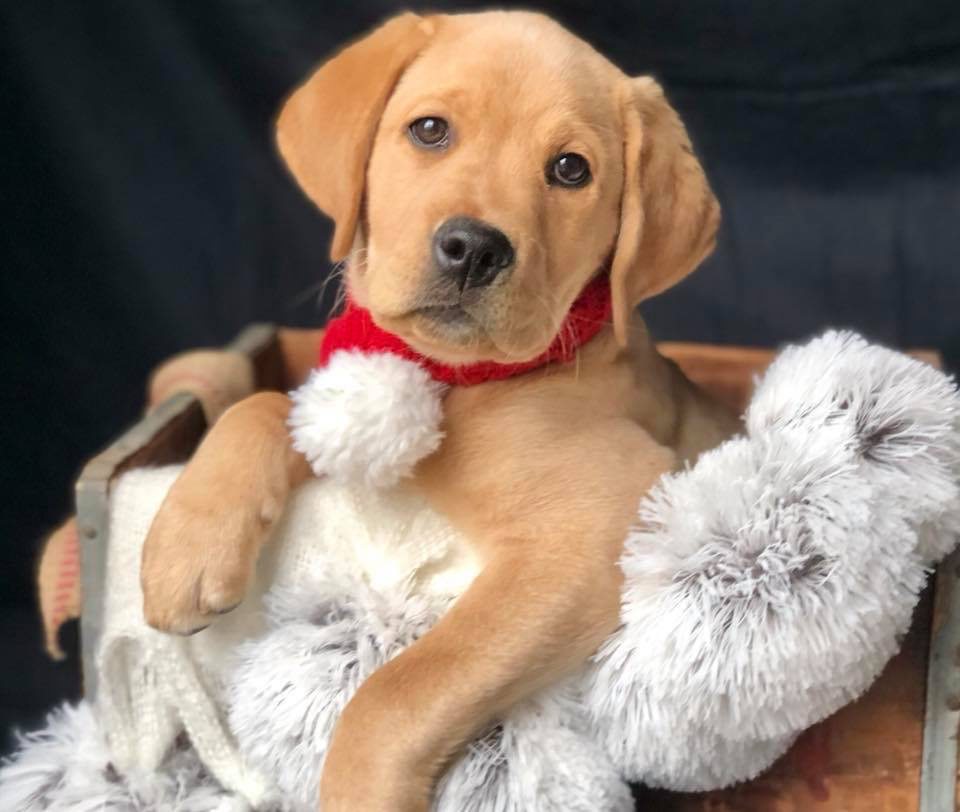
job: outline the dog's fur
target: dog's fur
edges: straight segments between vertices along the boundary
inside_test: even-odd
[[[352,295],[383,326],[423,353],[449,363],[532,359],[550,344],[577,294],[609,261],[615,320],[570,363],[498,382],[450,390],[445,402],[445,438],[439,451],[420,465],[414,479],[431,503],[466,533],[486,563],[482,573],[434,629],[365,682],[343,713],[326,758],[320,792],[324,812],[426,810],[434,781],[463,745],[518,700],[584,661],[617,624],[621,575],[616,564],[640,498],[656,479],[737,430],[736,420],[709,400],[657,353],[634,307],[683,278],[712,250],[720,212],[678,118],[653,79],[627,77],[594,50],[542,15],[495,11],[475,16],[396,17],[325,64],[286,100],[277,125],[279,150],[304,190],[337,224],[331,252],[337,261],[350,255],[347,280]],[[213,428],[164,503],[145,544],[142,573],[146,617],[155,627],[184,634],[203,626],[242,600],[263,539],[309,467],[290,447],[285,423],[290,401],[282,394],[258,394],[232,407]],[[461,303],[470,318],[453,326],[420,310],[447,294],[430,260],[430,238],[442,221],[461,214],[485,221],[504,231],[517,251],[514,269]],[[578,152],[589,159],[593,180],[577,190],[547,185],[544,168],[560,152]],[[446,150],[419,150],[406,136],[410,121],[436,115],[449,121],[452,139]]]

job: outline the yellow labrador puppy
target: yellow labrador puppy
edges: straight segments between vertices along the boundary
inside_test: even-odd
[[[451,389],[445,401],[445,438],[440,449],[418,467],[414,479],[432,505],[466,533],[485,563],[483,571],[435,628],[364,683],[339,720],[325,762],[320,792],[323,812],[426,810],[436,779],[467,742],[520,699],[585,661],[618,623],[621,545],[642,496],[659,477],[736,431],[737,421],[706,398],[656,351],[634,306],[687,276],[711,252],[719,222],[719,208],[677,115],[652,78],[630,78],[587,45],[547,18],[533,13],[494,12],[459,16],[397,16],[320,67],[285,103],[276,126],[280,152],[307,195],[337,223],[331,253],[336,261],[363,247],[363,260],[348,265],[350,295],[383,327],[426,356],[451,364],[522,361],[540,355],[555,337],[577,295],[599,274],[610,273],[613,321],[581,348],[575,361],[496,382]],[[221,418],[171,490],[146,540],[142,571],[146,617],[155,627],[184,634],[203,626],[241,601],[263,540],[309,466],[290,446],[285,425],[290,400],[273,392],[244,399]]]

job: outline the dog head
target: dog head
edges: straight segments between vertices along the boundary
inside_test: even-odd
[[[286,100],[276,125],[280,153],[307,195],[336,222],[331,254],[334,260],[349,258],[347,283],[354,300],[368,308],[376,322],[421,352],[446,363],[526,361],[547,349],[581,289],[609,263],[616,334],[623,344],[631,311],[640,301],[671,286],[692,271],[713,248],[720,212],[681,122],[652,78],[629,78],[586,44],[544,16],[522,12],[490,12],[482,14],[396,17],[329,60]]]

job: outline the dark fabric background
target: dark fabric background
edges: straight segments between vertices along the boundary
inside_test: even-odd
[[[32,607],[31,570],[38,537],[70,510],[72,480],[83,462],[139,413],[145,374],[160,359],[184,348],[222,343],[252,319],[295,325],[319,324],[327,310],[316,294],[327,272],[328,223],[310,207],[283,171],[271,146],[271,119],[284,92],[335,47],[401,7],[395,3],[269,0],[0,2],[0,250],[2,413],[0,424],[0,726],[33,721],[46,704],[75,686],[75,666],[44,663]],[[828,325],[851,326],[894,345],[934,345],[955,358],[960,348],[960,6],[955,0],[806,0],[648,0],[636,3],[563,0],[538,4],[633,73],[652,72],[662,80],[689,126],[726,213],[718,252],[698,274],[646,308],[657,336],[762,345],[800,338]],[[464,8],[473,4],[434,2],[430,9]]]

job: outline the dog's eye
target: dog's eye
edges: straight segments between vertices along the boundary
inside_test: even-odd
[[[587,183],[591,178],[589,163],[583,156],[576,153],[563,153],[550,164],[547,171],[547,181],[552,184],[558,183],[570,187],[578,187]]]
[[[429,117],[423,117],[412,122],[408,127],[408,131],[413,142],[418,145],[429,148],[436,148],[446,146],[448,142],[449,128],[447,123],[443,118]]]

